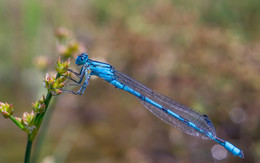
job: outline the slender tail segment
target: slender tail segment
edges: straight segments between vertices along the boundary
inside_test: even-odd
[[[225,149],[234,155],[239,157],[244,158],[244,154],[243,151],[238,148],[229,142],[221,139],[217,137],[216,138],[212,138],[212,140],[216,141],[216,142],[225,147]]]
[[[97,76],[103,79],[113,85],[117,88],[123,90],[132,94],[137,97],[141,104],[156,116],[173,127],[181,131],[193,136],[198,137],[202,139],[210,139],[215,141],[224,147],[228,151],[232,154],[239,157],[244,158],[243,152],[238,148],[227,141],[221,139],[216,136],[216,132],[212,122],[210,120],[207,115],[203,115],[196,111],[192,109],[178,103],[173,100],[154,91],[148,88],[142,84],[122,73],[117,71],[114,67],[109,64],[89,59],[87,53],[82,53],[77,57],[76,62],[77,65],[83,65],[79,74],[71,70],[70,71],[76,75],[79,79],[79,81],[70,78],[68,78],[82,87],[76,92],[70,91],[65,91],[67,92],[79,95],[83,94],[85,89],[89,82],[90,77],[93,75]],[[85,80],[83,84],[82,83],[84,76],[86,76]]]
[[[233,155],[238,156],[242,158],[244,158],[244,154],[243,151],[242,151],[238,148],[232,144],[227,141],[225,141],[224,146],[227,150],[233,154]]]
[[[209,138],[215,141],[221,145],[228,151],[234,155],[239,157],[244,158],[244,154],[243,153],[240,149],[236,147],[232,144],[219,138],[215,136],[215,133],[213,134],[200,128],[198,124],[198,126],[192,122],[186,119],[175,113],[171,110],[166,108],[160,104],[141,94],[133,89],[129,87],[129,85],[122,84],[122,83],[116,80],[112,80],[114,81],[109,82],[117,88],[122,89],[136,96],[142,104],[144,104],[145,107],[149,107],[149,105],[147,105],[147,103],[154,106],[155,108],[160,109],[167,114],[169,114],[171,117],[176,119],[188,127],[190,127],[194,129],[201,134],[203,134],[207,136]],[[212,127],[214,127],[211,122],[206,115],[203,116],[206,117],[205,121]]]

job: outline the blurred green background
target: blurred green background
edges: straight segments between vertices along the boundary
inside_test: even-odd
[[[124,0],[79,0],[75,1],[61,0],[54,1],[50,0],[41,1],[37,0],[7,1],[0,1],[0,101],[14,104],[15,116],[21,116],[24,111],[31,112],[31,103],[39,99],[41,95],[46,93],[42,83],[45,73],[35,67],[35,57],[40,56],[48,57],[53,62],[57,59],[58,55],[56,40],[54,32],[57,27],[64,27],[71,31],[76,39],[85,45],[91,58],[109,62],[119,70],[143,83],[149,87],[168,96],[209,116],[215,126],[218,136],[229,141],[243,150],[245,154],[245,159],[241,159],[228,154],[213,142],[198,139],[180,132],[164,123],[150,113],[130,94],[117,90],[112,86],[99,79],[92,80],[84,95],[80,96],[66,94],[56,97],[56,103],[40,156],[39,162],[108,163],[158,163],[179,162],[183,163],[196,162],[200,163],[215,162],[260,162],[260,37],[260,0],[239,1],[229,0],[195,0],[191,1],[183,0]],[[18,129],[12,122],[0,117],[0,162],[14,163],[23,161],[26,139],[26,134]],[[54,70],[54,65],[50,64],[49,70]]]

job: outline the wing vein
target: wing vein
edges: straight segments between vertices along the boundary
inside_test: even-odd
[[[215,135],[215,129],[211,122],[206,115],[203,115],[196,111],[192,109],[178,103],[173,100],[150,89],[126,75],[120,72],[116,71],[115,70],[116,79],[123,84],[124,84],[154,101],[158,103],[167,109],[169,109],[183,118],[193,123],[198,127],[204,131],[206,133],[210,132],[211,134]],[[207,136],[199,132],[193,128],[184,123],[152,105],[138,98],[137,98],[140,102],[142,104],[150,111],[159,118],[163,121],[174,127],[179,130],[191,135],[204,139],[209,139]]]

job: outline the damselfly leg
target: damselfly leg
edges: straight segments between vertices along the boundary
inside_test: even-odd
[[[89,81],[91,74],[90,72],[86,70],[87,68],[83,66],[80,72],[81,73],[76,73],[76,72],[70,69],[67,71],[69,71],[76,75],[76,76],[81,80],[77,81],[76,80],[72,78],[67,76],[67,80],[68,79],[76,83],[70,84],[72,83],[65,85],[68,86],[80,86],[80,89],[77,91],[73,91],[65,89],[62,89],[63,92],[70,93],[78,95],[82,95],[84,92],[89,83]],[[82,81],[85,75],[86,74],[87,76],[83,84],[80,84]],[[87,73],[85,73],[86,71]],[[80,74],[80,78],[79,76]]]
[[[72,81],[76,83],[81,83],[85,75],[85,72],[87,68],[84,66],[83,65],[80,71],[80,73],[78,73],[70,69],[68,69],[66,70],[72,73],[78,78],[79,78],[79,81],[78,81],[74,79],[69,76],[63,75],[62,76],[66,77],[66,78],[71,80]]]

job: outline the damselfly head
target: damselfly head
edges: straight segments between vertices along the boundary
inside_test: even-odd
[[[80,53],[76,59],[76,62],[74,62],[78,65],[82,65],[86,63],[88,59],[88,54],[84,53],[81,53],[81,55]]]

